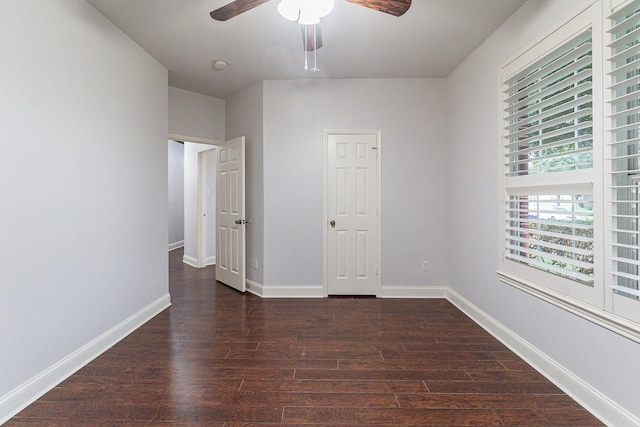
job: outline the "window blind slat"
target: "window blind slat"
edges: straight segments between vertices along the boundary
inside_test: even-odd
[[[509,240],[518,242],[547,248],[560,250],[569,253],[586,256],[591,256],[593,252],[588,250],[574,247],[569,247],[540,240],[536,239],[529,239],[516,236],[511,236]],[[588,266],[593,267],[593,265],[589,264],[584,264]]]
[[[538,250],[530,247],[507,244],[507,248],[508,248],[515,252],[525,253],[531,256],[539,257],[544,258],[558,262],[566,264],[569,266],[576,267],[587,270],[593,269],[593,264],[588,262],[584,262],[574,258],[564,257],[556,255],[552,253]],[[540,246],[544,247],[544,245],[540,245],[533,242],[531,242],[531,245],[536,246]],[[565,251],[569,253],[572,251]]]
[[[614,39],[607,47],[614,49],[619,48],[629,43],[634,42],[640,37],[640,28],[627,32],[621,30],[625,29],[634,28],[632,27],[626,27],[617,32],[624,32],[626,33],[622,36]],[[630,18],[627,22],[634,22]]]
[[[586,68],[591,62],[591,55],[575,61],[568,69],[559,70],[557,75],[552,75],[543,80],[542,79],[516,92],[510,88],[504,91],[508,96],[504,101],[509,105],[513,102],[522,100],[523,98],[532,99],[544,98],[564,84],[565,88],[568,81],[578,82],[589,78],[592,74],[592,69]]]
[[[554,59],[547,59],[539,61],[538,66],[534,65],[512,77],[506,80],[504,83],[506,87],[505,92],[506,96],[510,97],[513,91],[519,91],[528,85],[540,79],[544,79],[584,56],[591,53],[592,47],[590,40],[591,36],[586,34],[581,38],[575,40],[575,47],[567,48],[562,51],[557,52]]]
[[[635,89],[631,92],[618,95],[614,94],[614,95],[611,100],[607,101],[611,104],[619,104],[626,103],[640,99],[640,89]]]
[[[515,233],[522,234],[530,234],[539,235],[545,237],[562,239],[566,239],[578,241],[584,243],[592,243],[594,238],[585,236],[575,235],[567,235],[559,233],[547,232],[542,232],[538,230],[534,229],[521,228],[513,227],[507,227],[506,229]],[[530,238],[522,238],[528,241],[530,241]],[[515,237],[514,235],[510,235],[511,239]],[[545,223],[546,226],[549,223]]]
[[[545,150],[553,149],[564,145],[585,143],[592,140],[592,135],[586,134],[564,139],[551,143],[546,143],[541,145],[537,145],[516,150],[510,152],[505,154],[505,157],[510,157],[519,156],[531,153],[542,149]],[[581,151],[591,151],[590,147],[580,150],[576,150],[576,152]],[[510,144],[514,147],[517,147],[519,145],[514,143],[515,144]]]
[[[550,132],[546,133],[543,135],[538,135],[511,141],[507,140],[509,142],[505,143],[505,148],[510,148],[514,146],[523,147],[527,144],[529,144],[543,140],[554,138],[571,132],[575,134],[579,134],[582,136],[593,136],[589,133],[583,133],[589,130],[593,125],[589,122],[587,123],[582,123],[573,126],[560,129]]]
[[[589,153],[592,151],[592,147],[588,147],[583,149],[578,150],[574,150],[570,152],[564,152],[558,153],[551,155],[545,155],[543,159],[552,159],[556,158],[565,157],[569,154],[575,156],[579,156],[580,154]],[[533,160],[527,157],[522,159],[507,161],[505,161],[505,165],[510,166],[514,166],[522,164],[527,164]],[[536,150],[530,150],[533,151],[544,150],[554,148],[558,146],[568,145],[566,144],[557,144],[555,147],[553,146],[548,147],[544,146],[536,147]],[[587,165],[591,163],[590,159],[582,163],[577,161],[572,165],[577,166],[581,164]],[[518,153],[514,152],[509,154],[508,157],[517,158]],[[533,169],[529,169],[528,172],[533,172]]]
[[[543,100],[531,105],[527,105],[533,101],[530,99],[524,99],[513,104],[502,110],[509,115],[506,118],[507,121],[512,121],[515,116],[520,116],[535,111],[543,110],[558,101],[556,97],[550,97],[550,98]],[[591,81],[585,81],[583,82],[579,82],[576,86],[571,89],[568,89],[558,95],[565,99],[583,93],[590,91],[591,87]]]
[[[593,283],[593,277],[588,275],[565,269],[549,264],[544,264],[544,265],[540,262],[536,262],[528,258],[512,254],[506,255],[506,257],[513,260],[522,262],[534,266],[548,270],[564,276],[567,276],[582,283],[589,284]]]
[[[504,127],[505,130],[512,132],[520,128],[524,128],[521,130],[527,130],[526,126],[530,126],[537,122],[544,117],[551,117],[571,109],[578,111],[584,111],[588,108],[578,108],[592,103],[592,95],[584,95],[580,97],[565,97],[561,100],[552,100],[557,103],[571,99],[573,100],[566,102],[544,111],[540,111],[536,114],[529,117],[525,115],[516,115],[508,117],[507,120],[512,123]]]
[[[572,121],[589,116],[593,110],[590,108],[583,108],[583,109],[549,120],[519,131],[507,134],[508,138],[516,138],[523,135],[527,135],[537,131],[542,131],[563,123]],[[579,124],[576,122],[566,128],[568,128],[571,126],[576,126]],[[539,135],[543,136],[544,132]]]

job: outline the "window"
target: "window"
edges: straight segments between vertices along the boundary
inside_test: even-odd
[[[593,193],[594,155],[594,104],[593,35],[591,13],[585,12],[503,67],[502,74],[504,179],[504,240],[501,269],[545,287],[566,297],[595,304],[599,302],[594,287],[596,277],[594,244],[596,240],[594,233]]]
[[[640,342],[640,0],[594,0],[591,6],[546,34],[503,65],[500,70],[503,185],[501,247],[499,274],[501,280]],[[612,9],[607,18],[602,16],[603,4]]]
[[[611,228],[607,233],[609,240],[607,248],[609,274],[606,279],[611,290],[607,296],[607,308],[611,311],[633,320],[640,322],[640,193],[640,14],[640,2],[635,1],[612,15],[610,19],[608,63],[610,71],[608,141],[611,156],[608,163],[610,167],[608,181],[610,185],[611,200],[608,210]]]

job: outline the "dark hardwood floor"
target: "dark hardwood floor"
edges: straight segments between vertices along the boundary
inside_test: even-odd
[[[380,426],[478,425],[487,426],[593,426],[601,423],[447,301],[436,299],[409,300],[364,298],[296,299],[262,299],[250,294],[244,295],[215,282],[214,268],[196,269],[182,264],[182,249],[170,252],[170,287],[173,305],[14,417],[5,426],[208,426],[212,427],[329,426],[351,425]]]

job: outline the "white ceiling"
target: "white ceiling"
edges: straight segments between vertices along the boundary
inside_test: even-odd
[[[225,22],[214,21],[208,13],[232,0],[86,0],[169,70],[169,85],[224,99],[259,81],[275,79],[330,78],[402,78],[445,77],[513,13],[526,0],[415,0],[406,14],[399,18],[340,0],[336,0],[335,10],[321,22],[324,46],[317,51],[319,72],[304,71],[304,56],[300,26],[281,17],[276,10],[278,0],[271,1]],[[213,62],[219,59],[227,61],[229,65],[225,71],[214,71]]]

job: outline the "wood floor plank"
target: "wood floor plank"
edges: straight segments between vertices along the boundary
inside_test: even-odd
[[[350,349],[344,350],[289,350],[285,349],[281,350],[261,350],[232,350],[227,353],[227,358],[231,359],[235,358],[242,359],[274,359],[278,360],[287,359],[327,360],[332,360],[336,361],[341,358],[356,359],[369,359],[382,360],[382,352],[375,350],[371,350],[367,351]]]
[[[394,381],[441,380],[458,381],[471,380],[464,370],[440,369],[390,369],[346,369],[332,370],[310,369],[297,369],[295,375],[295,379],[322,379],[345,380],[385,380]]]
[[[564,394],[558,387],[548,381],[544,382],[538,381],[518,382],[480,381],[434,381],[428,380],[424,382],[431,393],[478,393],[501,394],[550,394],[559,395]]]
[[[504,394],[472,394],[462,393],[446,394],[424,393],[396,393],[400,407],[428,408],[439,409],[533,409],[550,409],[563,410],[568,409],[573,410],[582,408],[567,395],[538,395],[524,394],[520,395]]]
[[[522,409],[496,409],[495,412],[505,425],[542,425],[565,426],[598,426],[603,425],[597,420],[590,413],[583,409],[540,409],[536,410]]]
[[[423,381],[399,380],[371,381],[373,380],[334,380],[323,378],[316,380],[294,380],[290,381],[270,380],[245,380],[241,386],[241,390],[246,391],[279,391],[305,393],[316,392],[337,393],[418,393],[427,391]]]
[[[598,420],[445,299],[386,299],[345,297],[318,299],[262,299],[250,293],[242,294],[215,281],[215,268],[196,269],[182,263],[183,250],[169,252],[169,276],[172,305],[8,421],[6,427],[144,427],[316,427],[365,425],[369,427],[398,426],[455,426],[474,425],[581,426],[602,425]]]
[[[299,407],[288,407],[284,409],[283,423],[334,423],[373,425],[382,425],[380,424],[411,426],[415,425],[422,426],[426,425],[489,426],[499,426],[503,425],[499,418],[490,410],[461,410],[439,409],[398,409],[362,408],[331,408]]]
[[[272,391],[262,392],[245,391],[229,393],[211,390],[201,395],[200,400],[209,404],[237,406],[299,406],[342,407],[398,407],[398,403],[394,393],[373,393],[369,392],[363,393],[309,392],[302,393],[296,392],[276,392]]]
[[[452,360],[435,358],[423,359],[389,360],[339,360],[340,369],[365,370],[400,370],[404,369],[411,370],[453,370],[457,369],[480,370],[505,370],[504,366],[497,360],[478,360],[473,357],[469,357],[468,360]]]

